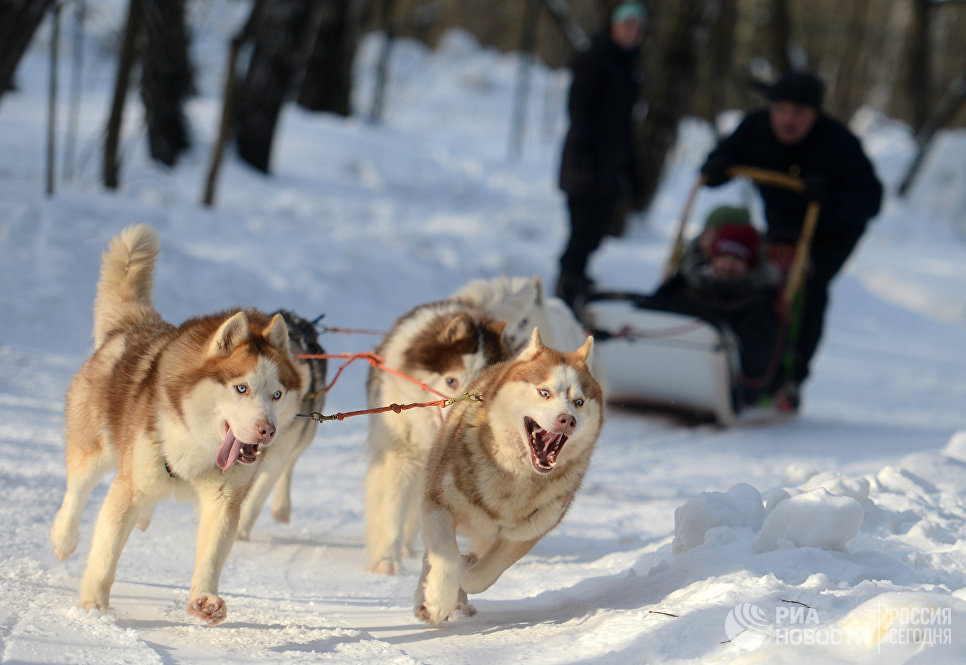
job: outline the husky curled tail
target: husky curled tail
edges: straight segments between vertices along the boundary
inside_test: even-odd
[[[128,227],[112,239],[102,256],[100,275],[94,307],[93,339],[95,348],[99,348],[110,334],[128,329],[148,318],[159,318],[153,307],[154,262],[160,251],[160,242],[157,232],[145,223]]]

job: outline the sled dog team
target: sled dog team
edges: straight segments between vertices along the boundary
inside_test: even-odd
[[[120,554],[133,528],[147,529],[156,501],[172,496],[196,501],[199,514],[195,563],[187,611],[213,626],[227,617],[225,601],[218,595],[220,575],[235,538],[246,538],[273,488],[272,516],[283,523],[290,519],[292,467],[315,435],[316,421],[295,415],[323,409],[326,366],[323,355],[314,326],[291,312],[234,308],[188,320],[177,326],[164,321],[152,305],[154,264],[161,245],[154,229],[142,224],[127,227],[112,239],[103,255],[94,307],[93,352],[72,380],[65,403],[67,491],[49,533],[55,554],[63,561],[78,547],[80,517],[90,492],[108,470],[117,469],[96,521],[78,601],[82,607],[107,611]],[[480,395],[451,405],[369,416],[370,465],[365,479],[365,536],[369,571],[396,575],[421,531],[425,554],[413,606],[417,618],[437,626],[455,613],[475,614],[467,594],[482,592],[562,520],[579,488],[603,423],[603,394],[592,372],[593,344],[562,302],[545,296],[538,278],[475,280],[446,300],[422,305],[401,316],[374,351],[393,369],[444,396]],[[371,368],[366,387],[369,407],[427,401],[427,391],[409,379]],[[456,536],[466,537],[463,552]]]

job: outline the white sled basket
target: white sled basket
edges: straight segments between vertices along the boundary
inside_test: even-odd
[[[595,344],[595,363],[599,366],[606,398],[612,403],[654,407],[712,417],[721,425],[728,426],[735,422],[737,413],[735,396],[740,364],[737,347],[732,337],[701,319],[676,313],[638,308],[631,299],[605,299],[589,302],[581,312],[586,325],[599,334]]]

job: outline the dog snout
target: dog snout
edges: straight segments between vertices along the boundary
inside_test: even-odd
[[[556,417],[557,429],[558,432],[568,436],[571,435],[576,427],[577,421],[574,415],[567,413],[561,413]]]
[[[260,421],[255,424],[255,429],[256,439],[251,443],[266,444],[271,443],[276,433],[276,428],[273,423],[266,421]]]

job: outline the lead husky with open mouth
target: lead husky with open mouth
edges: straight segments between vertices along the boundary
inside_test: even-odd
[[[466,402],[454,405],[433,445],[426,470],[427,479],[422,507],[422,533],[426,551],[421,578],[415,594],[415,615],[435,626],[448,619],[457,608],[470,615],[476,611],[468,602],[467,593],[481,593],[563,519],[582,481],[603,423],[603,397],[601,387],[591,373],[592,337],[573,353],[564,353],[543,346],[538,329],[534,330],[528,345],[515,357],[487,368],[466,390],[482,394],[482,403]],[[461,555],[456,536],[468,537],[467,552]]]
[[[159,250],[158,234],[144,224],[128,227],[112,240],[103,256],[94,309],[93,353],[73,379],[66,400],[66,449],[67,491],[50,533],[55,554],[63,561],[77,548],[80,516],[91,490],[111,467],[118,469],[98,516],[78,599],[81,607],[107,610],[119,557],[133,527],[146,528],[157,501],[173,493],[196,499],[200,513],[195,566],[187,611],[214,626],[226,617],[226,606],[218,594],[219,577],[235,538],[241,505],[253,481],[262,452],[294,418],[303,384],[289,349],[287,327],[281,315],[271,317],[256,310],[232,310],[188,320],[178,327],[164,321],[152,306],[154,263]]]

